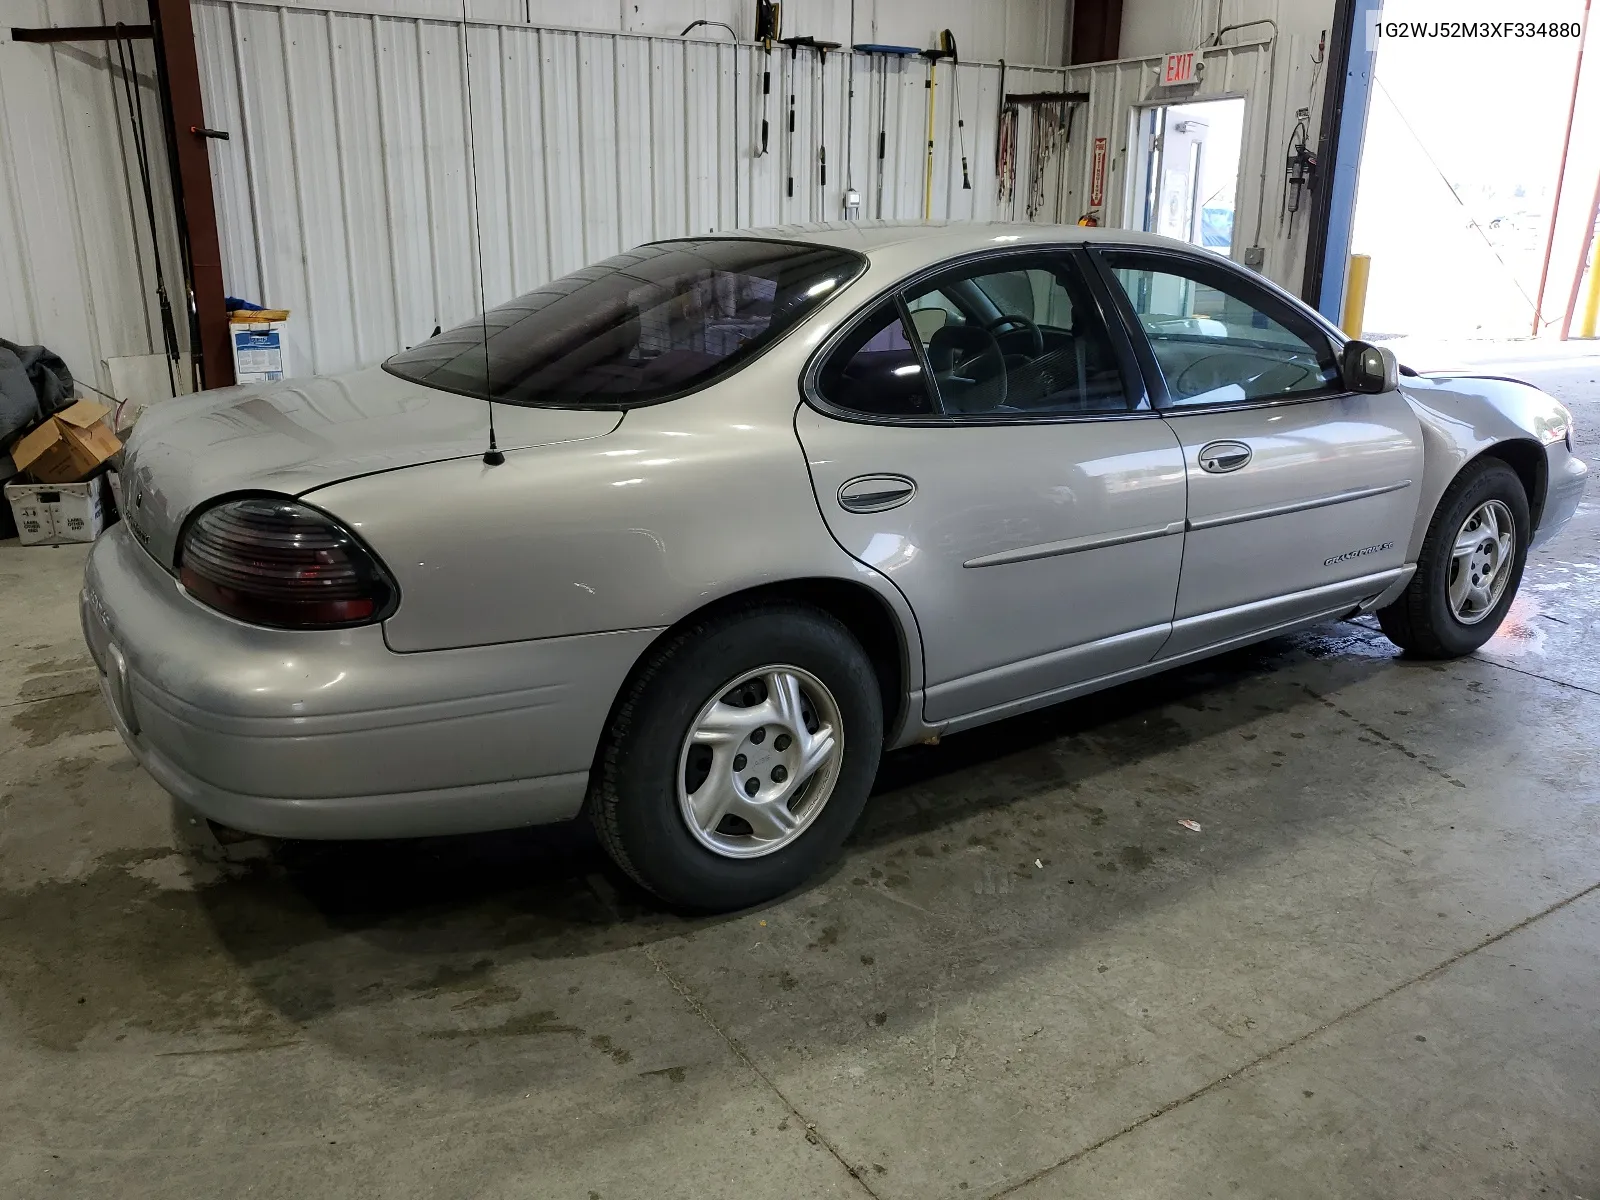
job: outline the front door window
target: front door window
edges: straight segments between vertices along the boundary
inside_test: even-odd
[[[1340,374],[1331,342],[1314,324],[1268,293],[1221,266],[1171,255],[1112,252],[1104,256],[1129,299],[1164,377],[1170,406],[1194,407],[1315,396],[1339,391]]]

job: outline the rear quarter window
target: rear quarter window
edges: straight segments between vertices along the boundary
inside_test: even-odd
[[[731,238],[710,238],[654,244],[621,254],[554,281],[390,358],[383,367],[394,375],[431,387],[531,407],[625,408],[662,401],[708,385],[760,354],[861,271],[866,261],[857,254],[814,244]]]

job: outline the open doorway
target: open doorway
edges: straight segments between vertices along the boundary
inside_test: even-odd
[[[1584,0],[1525,0],[1517,14],[1537,36],[1461,38],[1446,43],[1427,38],[1385,37],[1378,41],[1350,250],[1371,258],[1363,334],[1370,339],[1408,336],[1430,340],[1519,338],[1560,332],[1582,246],[1581,232],[1600,172],[1600,74],[1592,33],[1580,90],[1573,96]],[[1402,29],[1436,19],[1444,10],[1433,0],[1385,0],[1384,26]],[[1462,0],[1450,17],[1504,18],[1504,0]],[[1565,121],[1575,101],[1571,148],[1561,192]],[[1584,309],[1580,299],[1572,329],[1579,332]],[[1553,244],[1550,227],[1559,202],[1560,218]]]
[[[1231,257],[1244,123],[1244,98],[1229,98],[1137,109],[1135,115],[1137,129],[1134,185],[1130,192],[1128,224],[1134,228],[1177,238]]]

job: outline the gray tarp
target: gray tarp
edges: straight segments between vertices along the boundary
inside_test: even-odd
[[[72,403],[74,392],[73,377],[60,357],[42,346],[21,346],[0,338],[0,454],[4,454],[18,437],[42,419]]]

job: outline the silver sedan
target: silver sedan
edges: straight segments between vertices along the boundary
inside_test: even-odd
[[[672,903],[714,910],[752,904],[798,885],[834,855],[863,810],[882,752],[1014,715],[1316,622],[1370,611],[1405,652],[1430,658],[1469,654],[1496,630],[1516,592],[1527,552],[1570,519],[1586,482],[1566,409],[1512,379],[1414,376],[1386,350],[1349,339],[1296,299],[1206,250],[1125,232],[1031,225],[846,225],[781,229],[653,243],[562,278],[356,375],[219,391],[166,403],[143,416],[125,452],[126,518],[93,547],[82,597],[83,626],[117,725],[137,759],[174,795],[224,826],[289,838],[369,838],[479,831],[587,816],[623,870]]]

